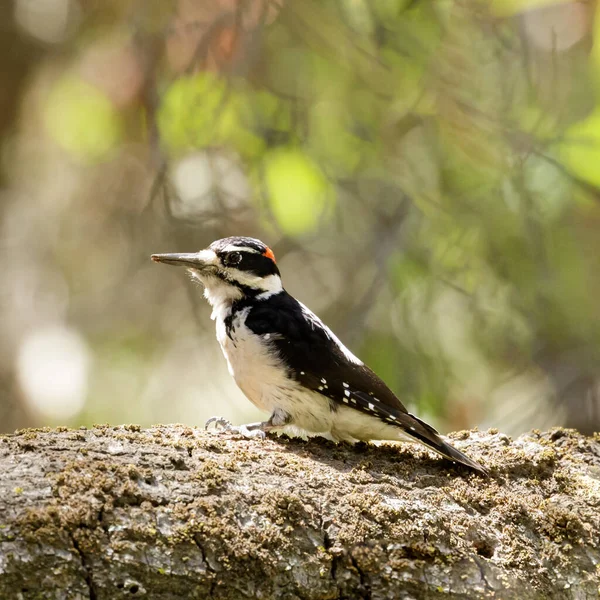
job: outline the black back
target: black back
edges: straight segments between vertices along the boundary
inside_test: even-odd
[[[362,394],[372,402],[377,402],[395,413],[407,413],[406,409],[400,401],[379,377],[366,365],[353,362],[346,356],[333,335],[315,315],[286,292],[284,291],[258,303],[252,302],[252,308],[246,320],[246,325],[257,335],[271,334],[270,342],[277,350],[288,369],[289,376],[311,390],[318,391],[338,403],[343,404],[343,398],[347,398],[345,391]],[[233,305],[233,312],[244,306],[244,299]]]
[[[270,334],[268,342],[274,347],[288,369],[288,375],[306,388],[321,394],[329,399],[332,411],[339,410],[339,406],[348,406],[393,425],[451,460],[459,462],[482,474],[488,474],[483,467],[443,440],[435,429],[417,417],[409,413],[403,404],[379,377],[366,365],[350,360],[331,331],[309,310],[286,292],[282,291],[258,302],[252,298],[245,298],[234,303],[231,316],[225,321],[230,335],[234,316],[237,311],[246,307],[251,307],[244,324],[258,335]]]

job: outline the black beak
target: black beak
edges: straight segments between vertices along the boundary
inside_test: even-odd
[[[151,259],[155,262],[178,266],[190,267],[199,269],[207,265],[204,259],[197,253],[170,253],[168,254],[155,254],[151,255]]]

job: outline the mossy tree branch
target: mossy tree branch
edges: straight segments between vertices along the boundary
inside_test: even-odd
[[[97,600],[140,595],[156,600],[187,598],[484,598],[597,598],[599,586],[600,476],[600,440],[564,430],[530,434],[513,441],[498,432],[456,434],[455,444],[491,469],[488,481],[459,469],[412,446],[336,445],[322,440],[303,441],[284,438],[251,441],[226,435],[216,436],[185,426],[160,426],[142,430],[137,425],[74,430],[27,430],[0,438],[0,598],[87,598]]]

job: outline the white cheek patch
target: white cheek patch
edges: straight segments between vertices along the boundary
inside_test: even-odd
[[[261,290],[261,294],[258,295],[258,298],[263,300],[282,291],[283,287],[279,276],[274,274],[263,277],[258,276],[251,273],[236,269],[232,269],[229,274],[231,280],[247,287]]]

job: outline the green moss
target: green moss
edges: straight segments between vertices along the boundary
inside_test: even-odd
[[[510,571],[532,573],[535,590],[544,592],[548,580],[541,569],[570,570],[586,551],[593,552],[600,502],[596,480],[584,477],[585,460],[594,460],[597,443],[567,430],[537,433],[507,444],[498,432],[459,434],[456,444],[484,462],[493,473],[489,480],[476,477],[408,444],[337,445],[319,440],[268,439],[260,442],[208,435],[188,427],[163,427],[147,430],[125,427],[97,430],[92,441],[81,440],[81,431],[35,432],[35,451],[71,444],[74,454],[61,451],[58,461],[55,451],[44,481],[51,486],[51,497],[37,508],[24,511],[16,525],[17,537],[33,547],[65,547],[65,536],[72,536],[83,553],[101,561],[109,549],[112,555],[135,556],[127,565],[146,565],[142,553],[159,551],[170,564],[151,569],[157,581],[174,577],[171,565],[212,564],[196,581],[232,592],[227,577],[216,576],[210,569],[235,573],[236,580],[259,580],[265,598],[275,581],[303,597],[288,557],[301,556],[302,568],[324,587],[323,598],[359,589],[361,582],[394,581],[394,574],[411,573],[411,578],[432,578],[447,568],[463,569],[475,556],[484,569],[489,565],[507,575],[509,585],[517,585]],[[115,456],[105,451],[111,442],[122,442],[126,449]],[[174,468],[173,459],[183,456],[186,470]],[[439,581],[429,592],[448,587]],[[77,458],[84,447],[89,452],[84,460]],[[141,580],[150,576],[145,571],[135,575]],[[332,569],[340,578],[334,583]]]
[[[140,432],[141,430],[141,426],[137,424],[129,424],[127,425],[123,425],[123,428],[128,431],[133,432]]]

